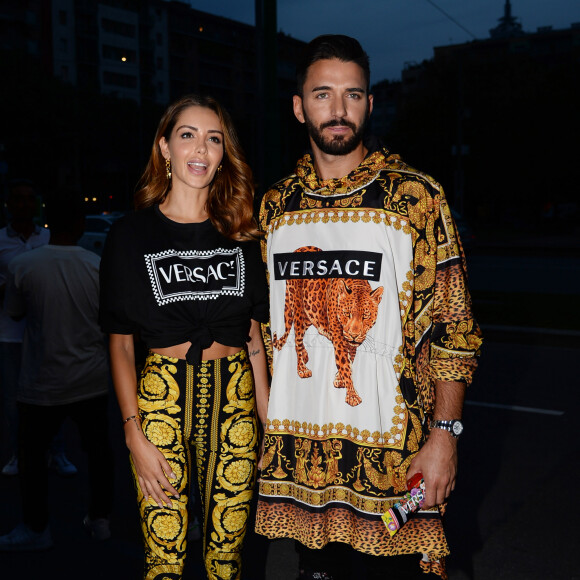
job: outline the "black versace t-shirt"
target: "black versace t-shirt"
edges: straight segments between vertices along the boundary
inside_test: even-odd
[[[243,346],[248,340],[250,319],[265,323],[268,318],[268,296],[266,279],[258,242],[237,242],[220,235],[209,220],[201,223],[177,223],[167,218],[156,206],[126,216],[113,224],[103,251],[100,273],[101,294],[100,301],[100,322],[104,332],[119,334],[139,334],[148,348],[163,348],[190,341],[192,346],[187,354],[188,362],[199,362],[202,349],[207,348],[215,341],[228,346]]]

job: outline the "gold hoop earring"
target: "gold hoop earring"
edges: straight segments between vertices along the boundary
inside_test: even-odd
[[[168,180],[170,180],[172,176],[171,168],[171,164],[170,159],[166,159],[165,161],[166,171],[166,175]]]
[[[222,169],[222,165],[220,164],[217,169],[217,173],[221,173]]]

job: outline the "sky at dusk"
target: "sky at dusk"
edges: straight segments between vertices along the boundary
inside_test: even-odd
[[[496,26],[504,11],[505,0],[277,0],[278,29],[300,40],[308,41],[320,34],[331,33],[346,34],[357,38],[371,57],[371,83],[384,79],[398,80],[406,63],[418,63],[433,56],[433,47],[488,38],[490,29]],[[569,28],[572,23],[580,23],[580,0],[511,0],[512,13],[522,25],[524,32],[535,32],[540,26],[551,26],[555,29]],[[255,6],[254,0],[190,0],[191,7],[253,25]],[[447,14],[442,13],[437,6]]]

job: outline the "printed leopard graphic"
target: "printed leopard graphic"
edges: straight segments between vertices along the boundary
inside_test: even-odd
[[[295,346],[297,357],[297,373],[302,378],[312,377],[312,371],[305,366],[309,359],[304,343],[305,332],[310,326],[314,326],[320,334],[333,342],[337,372],[334,382],[335,388],[346,388],[346,403],[353,407],[363,402],[354,387],[352,379],[352,365],[358,348],[364,341],[368,332],[376,322],[378,307],[383,295],[383,286],[372,290],[368,281],[351,278],[327,278],[323,279],[292,279],[286,281],[285,308],[285,332],[279,339],[274,332],[272,344],[278,351],[285,345],[293,324],[295,335]],[[323,250],[312,246],[305,246],[295,252],[318,252]]]

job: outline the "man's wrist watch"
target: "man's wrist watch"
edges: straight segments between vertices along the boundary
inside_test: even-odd
[[[429,425],[431,429],[436,428],[444,429],[451,433],[452,437],[458,438],[462,433],[464,428],[463,423],[459,420],[432,420]]]

